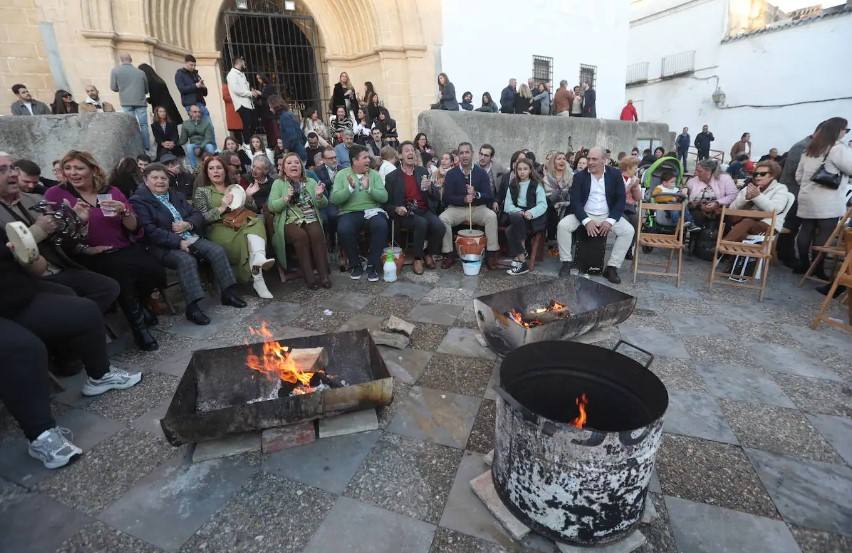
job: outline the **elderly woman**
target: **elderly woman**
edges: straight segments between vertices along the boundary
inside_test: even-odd
[[[186,318],[199,325],[208,325],[210,320],[197,304],[206,296],[198,271],[198,257],[208,262],[221,291],[222,304],[240,308],[247,305],[235,292],[236,281],[225,251],[221,246],[200,236],[205,224],[202,214],[188,203],[181,193],[169,189],[169,176],[166,167],[158,163],[151,163],[143,173],[145,186],[139,187],[130,201],[137,213],[145,234],[145,240],[150,247],[152,254],[164,265],[177,271],[186,303]]]
[[[727,174],[721,172],[718,162],[708,159],[698,161],[695,170],[695,176],[687,181],[688,196],[688,206],[692,213],[694,222],[700,226],[705,226],[710,221],[718,218],[723,206],[728,206],[736,197],[739,192],[732,178]]]
[[[282,159],[283,169],[282,176],[274,182],[268,205],[269,211],[275,214],[273,244],[279,264],[286,268],[286,246],[289,242],[294,248],[306,285],[313,290],[323,287],[331,288],[327,255],[327,247],[321,219],[320,210],[329,204],[324,184],[307,177],[299,157],[296,153],[290,152]]]
[[[559,221],[567,212],[569,201],[569,192],[573,179],[573,173],[568,163],[568,156],[562,152],[554,152],[547,161],[542,181],[548,202],[548,217],[547,221],[548,239],[552,240],[556,238],[556,228]]]
[[[848,120],[838,117],[834,117],[822,122],[814,134],[801,159],[796,172],[796,181],[800,183],[797,215],[803,221],[797,237],[800,265],[795,272],[805,273],[810,264],[810,246],[824,244],[837,224],[837,219],[845,214],[846,206],[846,193],[852,168],[852,148],[843,143],[842,139],[848,132]],[[823,164],[826,171],[834,175],[839,175],[839,186],[835,188],[811,180]],[[815,275],[824,276],[822,267],[816,267]]]
[[[141,350],[150,351],[158,349],[158,343],[147,328],[157,324],[156,316],[144,309],[144,301],[154,289],[164,289],[166,281],[164,267],[140,245],[132,240],[141,236],[141,229],[135,213],[126,197],[118,187],[108,185],[104,173],[90,153],[72,150],[66,154],[62,160],[63,169],[68,181],[47,190],[44,198],[50,202],[61,203],[66,202],[73,207],[80,201],[89,207],[88,231],[85,245],[74,259],[89,269],[112,278],[119,282],[120,292],[117,301],[127,319],[136,343]]]
[[[261,213],[266,205],[272,189],[275,174],[275,170],[270,159],[264,156],[256,156],[252,162],[250,174],[240,183],[246,190],[254,184],[257,185],[257,190],[253,195],[253,199],[258,213]]]
[[[765,160],[756,165],[753,174],[753,181],[741,189],[736,197],[729,206],[731,209],[744,210],[752,210],[775,212],[775,231],[779,232],[783,227],[785,216],[792,203],[787,187],[776,180],[781,172],[781,166],[773,160]],[[722,239],[736,242],[741,241],[749,235],[766,233],[773,219],[767,218],[760,220],[748,218],[739,218],[731,217],[732,226]]]
[[[245,190],[246,198],[245,205],[232,211],[231,206],[234,195],[228,189],[227,171],[225,162],[219,157],[210,157],[203,163],[199,183],[193,195],[193,206],[200,211],[207,224],[207,237],[213,242],[223,247],[234,270],[237,280],[244,283],[251,281],[258,296],[265,299],[273,298],[266,285],[262,271],[273,267],[274,261],[266,258],[266,233],[262,217],[257,216],[257,206],[253,197],[261,190],[257,182],[252,182]]]

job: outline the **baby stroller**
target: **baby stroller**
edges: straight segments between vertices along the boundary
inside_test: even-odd
[[[683,185],[684,169],[679,159],[663,156],[642,171],[641,178],[645,201],[649,202],[669,204],[674,203],[681,203],[687,199],[680,191]],[[676,213],[669,211],[660,211],[648,210],[643,221],[641,221],[643,232],[662,234],[675,234],[677,225]],[[668,170],[676,176],[674,189],[666,189],[661,186],[661,175]],[[654,249],[649,246],[643,246],[643,253],[649,253]]]

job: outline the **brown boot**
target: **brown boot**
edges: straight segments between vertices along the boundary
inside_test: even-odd
[[[425,264],[426,268],[432,270],[436,268],[436,264],[432,256],[427,254],[425,257]]]
[[[413,270],[414,274],[421,275],[424,273],[424,262],[423,260],[418,258],[414,260],[413,265]]]
[[[486,261],[486,265],[489,270],[496,270],[500,268],[497,258],[496,254],[492,254],[487,256]]]
[[[455,261],[455,255],[451,253],[450,254],[446,254],[443,259],[441,265],[442,269],[448,269],[454,265]]]

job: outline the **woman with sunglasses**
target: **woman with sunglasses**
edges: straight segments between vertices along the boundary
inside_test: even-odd
[[[78,113],[78,104],[74,101],[71,93],[64,90],[58,90],[55,94],[54,102],[51,105],[52,114],[65,114]]]
[[[756,164],[752,177],[752,182],[743,187],[729,206],[730,209],[743,210],[775,211],[775,232],[779,233],[782,228],[786,214],[792,204],[791,196],[786,186],[776,180],[781,172],[781,167],[776,161],[766,160]],[[772,219],[768,218],[758,220],[750,218],[743,218],[731,217],[732,226],[725,235],[723,240],[737,242],[741,241],[749,235],[764,234],[769,230]]]

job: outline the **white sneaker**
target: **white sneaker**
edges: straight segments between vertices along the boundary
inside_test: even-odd
[[[116,389],[121,390],[131,388],[140,382],[142,378],[142,373],[129,373],[121,369],[111,366],[108,372],[100,379],[95,379],[88,377],[81,390],[82,395],[87,396],[95,396],[100,395],[110,390]]]
[[[69,429],[60,427],[55,427],[45,431],[29,444],[28,451],[30,456],[41,461],[47,469],[53,469],[59,468],[64,466],[82,454],[82,450],[71,442],[69,440],[74,437]]]

